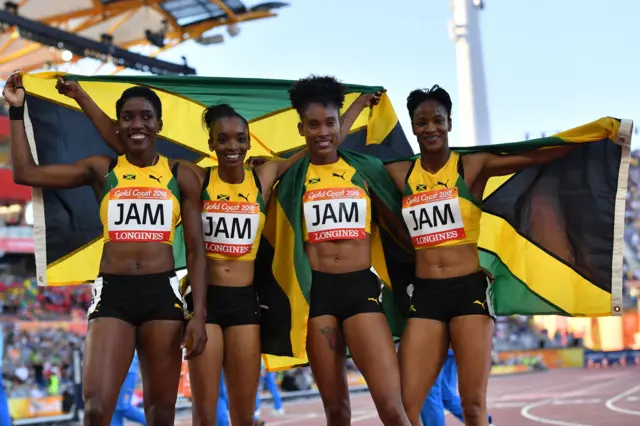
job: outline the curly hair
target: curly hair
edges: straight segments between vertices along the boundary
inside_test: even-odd
[[[340,110],[343,105],[345,97],[345,89],[342,83],[335,78],[330,76],[319,76],[311,75],[309,77],[296,81],[290,89],[289,94],[290,100],[293,107],[301,116],[309,104],[314,103],[320,103],[326,107],[333,106]]]

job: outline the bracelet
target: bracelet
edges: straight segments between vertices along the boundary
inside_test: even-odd
[[[24,106],[17,107],[11,106],[9,109],[9,116],[11,121],[22,121],[24,118]]]

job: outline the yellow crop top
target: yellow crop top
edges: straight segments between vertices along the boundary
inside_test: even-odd
[[[231,184],[223,182],[219,176],[217,167],[211,167],[207,171],[201,195],[203,230],[206,253],[208,257],[217,259],[254,260],[257,253],[265,220],[265,204],[263,199],[259,180],[251,168],[245,168],[245,176],[243,182],[239,184]]]
[[[100,216],[104,231],[104,242],[157,242],[169,244],[173,243],[175,229],[180,217],[180,193],[177,181],[177,163],[170,169],[167,157],[159,156],[156,164],[148,167],[138,167],[130,163],[124,154],[112,161],[106,178],[104,194],[100,204]]]
[[[371,201],[364,181],[354,168],[340,158],[336,164],[320,165],[309,164],[305,182],[305,191],[303,199],[304,240],[312,243],[335,240],[352,239],[364,239],[370,233],[371,219]]]
[[[446,164],[436,174],[431,174],[423,169],[419,157],[414,163],[409,171],[403,196],[402,207],[403,218],[411,236],[414,248],[418,249],[473,243],[477,243],[480,232],[480,222],[482,211],[482,205],[470,192],[464,180],[464,172],[459,154],[452,151]]]

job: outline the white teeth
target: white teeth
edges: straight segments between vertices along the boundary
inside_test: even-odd
[[[143,134],[134,134],[129,137],[132,139],[144,139],[145,137],[145,135]]]
[[[234,154],[232,155],[226,155],[226,158],[231,159],[235,159],[239,158],[239,154]]]

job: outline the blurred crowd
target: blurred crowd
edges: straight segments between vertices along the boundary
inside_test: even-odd
[[[516,315],[509,317],[502,317],[497,320],[493,340],[493,349],[498,352],[512,350],[522,350],[545,349],[572,347],[580,347],[584,345],[582,338],[574,336],[572,332],[568,332],[564,333],[558,330],[553,335],[549,335],[548,330],[540,328],[533,324],[530,317]]]
[[[638,294],[632,290],[632,283],[635,284],[640,278],[640,172],[640,151],[634,151],[631,155],[626,203],[624,238],[624,250],[623,279],[625,283],[623,288],[624,304],[626,308],[631,308],[637,306],[638,298]]]
[[[23,320],[55,320],[68,318],[75,309],[87,312],[91,298],[90,286],[86,285],[69,287],[54,287],[38,288],[35,277],[26,278],[5,274],[0,277],[0,315]]]
[[[82,348],[84,337],[80,334],[63,328],[37,327],[23,329],[10,322],[3,323],[5,342],[5,354],[2,366],[2,376],[7,395],[11,397],[41,397],[55,395],[68,395],[73,393],[73,379],[72,375],[73,351]]]

